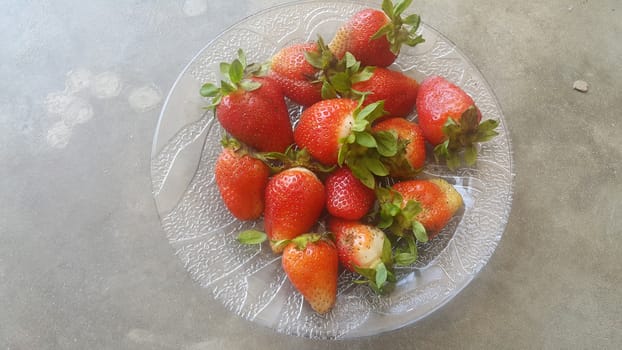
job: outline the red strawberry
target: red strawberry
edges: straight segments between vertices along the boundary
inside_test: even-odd
[[[311,60],[315,66],[321,67],[319,78],[322,83],[322,99],[341,97],[356,99],[365,96],[363,104],[365,106],[383,100],[385,111],[392,115],[405,117],[413,111],[415,107],[418,85],[416,80],[400,72],[381,67],[363,66],[351,53],[346,53],[342,59],[324,60],[320,58]],[[321,48],[323,44],[320,39],[319,44]]]
[[[245,148],[234,140],[223,140],[225,147],[216,161],[215,170],[215,179],[222,198],[226,206],[234,217],[243,220],[250,220],[258,218],[263,213],[264,205],[264,194],[270,173],[269,168],[261,161],[252,157]]]
[[[268,182],[265,193],[264,227],[270,240],[273,251],[278,252],[283,249],[275,245],[275,241],[291,239],[310,230],[315,225],[325,206],[325,195],[324,186],[314,173],[305,168],[297,167],[285,170],[272,177]]]
[[[269,77],[278,83],[285,95],[293,101],[304,106],[308,106],[322,99],[321,94],[321,84],[317,81],[319,70],[310,64],[305,57],[309,52],[318,52],[318,47],[316,43],[302,43],[285,47],[276,53],[271,60],[271,68]]]
[[[460,165],[458,154],[461,150],[465,150],[465,159],[468,165],[474,164],[477,154],[476,143],[488,141],[498,134],[494,129],[499,125],[497,120],[487,120],[481,123],[482,116],[471,97],[459,87],[439,76],[433,76],[423,81],[419,88],[416,105],[418,120],[427,141],[435,146],[434,153],[436,158],[446,158],[448,166],[453,169]]]
[[[278,86],[270,80],[256,77],[248,78],[244,76],[256,66],[246,66],[246,59],[241,49],[238,53],[239,57],[230,64],[220,64],[229,81],[222,81],[220,87],[210,83],[204,84],[201,89],[201,96],[213,98],[210,107],[215,108],[216,117],[224,129],[238,140],[261,151],[275,151],[282,152],[293,143],[293,132],[283,94]]]
[[[383,11],[372,9],[366,9],[356,13],[338,31],[329,45],[330,49],[338,58],[342,58],[346,52],[350,52],[364,65],[386,67],[393,63],[399,53],[402,44],[413,46],[424,41],[421,35],[415,34],[420,22],[419,16],[414,14],[404,18],[400,17],[404,11],[410,4],[411,0],[400,1],[394,6],[391,1],[385,0],[382,5]]]
[[[389,276],[392,267],[391,254],[391,246],[383,231],[376,227],[360,223],[356,221],[345,220],[337,218],[330,218],[328,225],[329,229],[334,235],[340,262],[349,270],[360,274],[368,278],[370,285],[376,290],[381,291],[387,281],[392,280],[392,276]]]
[[[402,209],[405,208],[409,201],[414,201],[420,204],[420,209],[416,214],[414,219],[420,222],[427,232],[428,239],[434,238],[447,224],[451,218],[463,204],[461,195],[457,192],[453,186],[443,179],[432,179],[428,180],[413,180],[400,182],[393,185],[392,189],[401,195],[402,199]]]
[[[375,131],[395,131],[398,137],[398,142],[405,145],[402,152],[400,152],[395,156],[388,159],[384,162],[389,166],[390,175],[396,177],[405,178],[414,176],[424,165],[426,157],[425,142],[422,132],[418,124],[407,120],[403,118],[396,117],[380,121],[371,128]]]
[[[337,292],[338,266],[338,258],[337,251],[332,241],[324,239],[318,234],[304,234],[292,240],[284,249],[282,257],[282,266],[288,278],[294,287],[301,293],[312,309],[321,314],[327,313],[335,304]]]
[[[375,199],[375,194],[373,190],[366,186],[359,180],[355,177],[349,169],[344,167],[336,170],[327,177],[325,181],[326,198],[327,200],[326,207],[328,212],[332,215],[341,218],[352,220],[357,220],[362,218],[373,206]]]
[[[418,86],[418,82],[414,79],[402,73],[384,68],[376,67],[369,79],[352,84],[352,89],[362,92],[370,92],[365,98],[364,106],[377,101],[384,100],[384,109],[391,115],[404,117],[411,113],[415,108]]]
[[[355,101],[348,99],[331,99],[321,101],[304,110],[294,132],[294,138],[298,146],[306,149],[312,156],[325,165],[346,164],[359,179],[367,186],[371,188],[375,186],[374,175],[383,176],[388,175],[388,171],[380,160],[380,156],[391,157],[397,152],[397,141],[394,134],[387,132],[372,133],[371,128],[371,123],[383,115],[382,102],[374,103],[363,108]]]

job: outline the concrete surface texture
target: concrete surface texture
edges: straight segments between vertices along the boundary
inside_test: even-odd
[[[467,288],[448,304],[416,325],[381,335],[350,341],[319,341],[282,336],[234,316],[192,282],[164,238],[151,195],[149,172],[151,144],[162,100],[182,68],[211,38],[243,17],[282,1],[212,1],[202,0],[113,2],[64,0],[31,2],[5,1],[0,16],[0,316],[0,349],[335,349],[564,348],[622,349],[622,180],[622,121],[622,3],[613,0],[485,1],[418,0],[412,5],[424,20],[456,43],[483,73],[497,95],[510,129],[516,171],[513,208],[505,234],[490,262]],[[586,94],[572,88],[577,79],[590,84]]]

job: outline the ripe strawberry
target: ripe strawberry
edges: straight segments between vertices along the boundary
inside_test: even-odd
[[[282,261],[282,266],[288,278],[294,287],[301,293],[312,309],[321,314],[327,313],[335,304],[337,292],[338,266],[338,258],[337,251],[332,241],[323,238],[317,234],[304,234],[290,241],[283,250]]]
[[[310,60],[314,66],[321,67],[318,80],[322,81],[322,99],[341,97],[357,99],[365,95],[364,106],[383,100],[385,111],[391,115],[404,117],[411,113],[415,107],[418,85],[416,80],[400,72],[381,67],[363,66],[353,55],[348,52],[339,60],[325,56]],[[320,38],[317,45],[324,47]],[[328,50],[322,48],[322,53]]]
[[[398,206],[401,201],[401,212],[397,214],[403,216],[392,223],[391,230],[399,232],[409,228],[414,222],[418,221],[425,229],[427,233],[427,237],[421,237],[419,228],[412,226],[413,230],[418,240],[426,241],[435,237],[447,224],[451,218],[463,204],[462,197],[451,184],[444,180],[440,179],[418,180],[412,180],[399,182],[395,184],[391,188],[393,192],[389,195],[383,194],[379,194],[380,202],[388,203],[387,198],[392,198],[397,201]],[[400,196],[395,196],[396,192]],[[397,204],[393,202],[390,204]]]
[[[313,52],[318,52],[318,47],[316,43],[302,43],[285,47],[276,53],[271,60],[271,69],[268,76],[275,81],[281,88],[285,95],[293,101],[304,106],[309,106],[322,99],[321,92],[321,85],[318,81],[319,69],[311,65],[306,58],[306,54]]]
[[[384,0],[382,6],[383,11],[372,9],[366,9],[356,13],[343,26],[339,28],[335,36],[329,45],[330,49],[338,58],[342,58],[346,52],[350,52],[364,65],[386,67],[394,62],[403,44],[414,46],[424,41],[421,35],[417,35],[416,31],[420,23],[419,15],[413,14],[402,19],[401,15],[410,4],[412,0],[399,0],[395,6],[390,0]]]
[[[437,159],[445,158],[450,169],[454,169],[461,164],[458,155],[461,150],[465,151],[465,160],[468,165],[473,165],[476,160],[477,152],[476,143],[488,141],[498,134],[494,129],[498,126],[498,121],[490,119],[480,123],[482,116],[471,97],[459,87],[439,76],[426,78],[419,87],[416,105],[418,120],[427,141],[436,146],[433,153]]]
[[[286,239],[291,239],[310,230],[315,225],[325,206],[325,195],[324,186],[314,173],[305,168],[297,167],[284,170],[271,178],[266,187],[265,196],[264,227],[275,253],[283,250],[273,242]]]
[[[246,77],[252,73],[257,73],[260,69],[255,65],[246,66],[246,58],[240,49],[237,58],[231,64],[225,63],[221,64],[221,68],[228,81],[221,81],[220,88],[210,82],[203,85],[200,92],[202,96],[213,98],[209,108],[215,108],[216,117],[224,129],[235,138],[244,143],[261,151],[275,151],[282,152],[293,143],[293,132],[283,94],[278,86],[270,80],[258,77]]]
[[[353,174],[363,182],[367,187],[374,188],[375,184],[374,175],[383,176],[388,175],[388,171],[380,160],[380,156],[389,157],[394,155],[397,151],[397,140],[395,135],[389,132],[382,132],[372,133],[371,128],[371,123],[383,115],[382,102],[371,104],[361,109],[360,103],[350,99],[332,99],[321,101],[304,110],[294,131],[294,139],[299,147],[306,148],[309,153],[320,162],[326,165],[345,164],[352,170]]]
[[[384,161],[389,167],[390,175],[395,177],[404,178],[412,177],[422,169],[426,160],[425,141],[422,132],[418,124],[399,117],[394,117],[379,122],[372,127],[372,131],[393,131],[397,133],[399,143],[404,145],[400,150],[396,156],[389,158]]]
[[[215,179],[222,198],[226,206],[234,217],[243,220],[250,220],[258,218],[263,213],[264,205],[264,194],[270,173],[269,168],[261,161],[248,154],[248,150],[235,140],[229,139],[223,140],[224,148],[218,158],[215,165]]]
[[[352,84],[352,89],[357,91],[366,92],[370,92],[365,98],[364,106],[377,101],[384,100],[384,109],[391,115],[404,117],[411,113],[415,108],[418,86],[418,82],[414,79],[402,73],[384,68],[376,67],[371,75],[369,79],[358,82]]]
[[[341,218],[352,220],[357,220],[362,218],[372,207],[375,201],[375,194],[373,190],[366,186],[352,174],[351,170],[345,167],[336,170],[327,177],[325,181],[326,198],[327,200],[326,207],[328,212],[332,215]]]
[[[391,271],[392,267],[391,248],[390,242],[386,237],[383,231],[376,227],[360,223],[356,221],[345,220],[333,217],[329,220],[328,225],[329,230],[334,234],[340,261],[348,270],[359,273],[368,279],[368,281],[374,290],[382,291],[387,281],[394,280]]]

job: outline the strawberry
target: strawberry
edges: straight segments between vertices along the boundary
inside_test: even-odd
[[[374,188],[375,184],[374,175],[383,176],[388,175],[388,170],[380,160],[380,156],[389,157],[395,155],[397,151],[397,136],[390,132],[379,132],[375,133],[371,131],[371,123],[383,115],[382,102],[377,102],[362,108],[361,103],[353,100],[340,98],[321,101],[304,110],[294,131],[294,138],[298,146],[307,150],[318,161],[326,165],[347,165],[356,177],[360,179],[367,187]]]
[[[352,174],[351,170],[345,167],[336,170],[326,178],[325,182],[326,200],[327,198],[326,207],[328,212],[332,215],[341,218],[352,220],[357,220],[362,218],[372,207],[375,201],[375,194],[373,190],[366,186]]]
[[[418,82],[414,79],[402,73],[384,68],[380,67],[376,67],[373,71],[369,79],[353,83],[351,89],[362,92],[369,92],[366,96],[364,105],[373,103],[377,101],[384,100],[384,105],[385,111],[391,115],[405,117],[412,112],[415,108],[418,86]]]
[[[381,219],[383,223],[379,227],[389,227],[391,231],[400,236],[404,235],[405,230],[412,228],[414,234],[417,240],[424,242],[435,237],[447,224],[451,218],[463,204],[462,198],[452,185],[443,179],[439,179],[401,181],[393,185],[390,190],[385,189],[377,190],[377,195],[381,204]]]
[[[317,234],[304,234],[288,242],[283,251],[282,260],[282,266],[289,280],[295,288],[302,294],[304,298],[317,313],[324,314],[331,310],[335,303],[337,292],[338,266],[339,262],[337,251],[332,241],[323,238]]]
[[[221,125],[227,132],[240,141],[260,151],[275,151],[282,152],[293,143],[293,132],[283,94],[277,84],[265,78],[248,76],[254,74],[260,74],[260,67],[256,65],[246,66],[246,58],[243,52],[239,49],[238,56],[231,64],[221,63],[222,74],[226,76],[227,81],[223,80],[219,87],[211,83],[207,83],[203,85],[200,92],[202,96],[212,98],[212,102],[207,108],[214,108],[216,116]]]
[[[292,239],[299,235],[308,231],[315,225],[325,206],[325,195],[324,186],[314,173],[305,168],[295,167],[283,171],[272,177],[266,186],[265,195],[264,226],[274,252],[279,252],[283,250],[273,242],[286,239]]]
[[[409,121],[403,118],[395,117],[380,121],[372,127],[372,131],[393,131],[397,134],[399,143],[404,145],[395,157],[388,158],[384,161],[389,167],[390,175],[399,178],[406,178],[414,176],[423,168],[426,158],[425,141],[420,127],[414,122]]]
[[[322,99],[328,99],[342,97],[357,99],[364,96],[363,107],[378,101],[384,100],[384,108],[387,113],[397,116],[406,116],[414,110],[415,106],[418,87],[418,81],[400,72],[381,67],[364,66],[351,54],[347,52],[342,59],[337,60],[329,55],[325,55],[320,58],[308,57],[309,61],[320,69],[318,78],[322,83]],[[324,47],[321,37],[317,45]],[[321,52],[327,52],[325,47]]]
[[[218,158],[215,165],[215,180],[221,196],[226,206],[234,217],[243,220],[250,220],[258,218],[263,213],[264,205],[264,194],[270,173],[269,168],[261,161],[253,157],[248,153],[248,149],[233,139],[223,139],[224,148]]]
[[[367,278],[370,285],[375,290],[380,292],[388,281],[393,280],[392,271],[391,244],[382,230],[374,226],[366,225],[356,221],[346,220],[332,217],[328,223],[328,228],[334,235],[340,262],[349,270],[360,274]]]
[[[482,116],[471,97],[459,87],[439,76],[433,76],[424,80],[419,87],[416,104],[419,124],[427,141],[435,146],[434,153],[437,160],[444,158],[449,168],[453,170],[460,165],[459,151],[464,150],[464,155],[467,165],[472,165],[476,162],[477,152],[476,143],[488,141],[498,134],[494,129],[499,125],[498,121],[490,119],[480,123]]]
[[[329,45],[331,50],[338,58],[342,58],[346,52],[350,52],[364,65],[386,67],[394,62],[403,44],[414,46],[424,41],[421,35],[416,34],[420,21],[419,15],[413,14],[402,19],[402,14],[413,0],[399,0],[395,5],[389,0],[384,0],[382,4],[383,11],[372,9],[365,9],[354,14],[344,25],[340,27]]]
[[[313,66],[307,61],[306,56],[311,52],[318,53],[318,45],[315,43],[302,43],[288,46],[280,50],[272,57],[271,62],[269,77],[277,83],[281,88],[285,95],[293,101],[304,106],[309,106],[322,99],[321,92],[321,85],[317,80],[319,73],[319,69]]]

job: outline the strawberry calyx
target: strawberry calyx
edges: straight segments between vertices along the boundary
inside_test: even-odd
[[[368,267],[353,266],[354,270],[365,279],[353,281],[354,283],[361,284],[368,284],[377,294],[386,294],[392,289],[396,279],[393,270],[393,255],[391,243],[389,239],[385,237],[383,244],[382,254],[379,261],[375,265]]]
[[[389,176],[389,170],[382,161],[382,157],[392,157],[397,153],[398,149],[397,134],[393,131],[383,131],[373,132],[370,125],[377,119],[386,114],[383,107],[385,101],[380,101],[373,103],[361,108],[363,100],[362,98],[353,113],[354,122],[351,127],[350,133],[346,136],[339,140],[340,146],[338,153],[338,166],[347,165],[354,175],[366,186],[370,188],[375,188],[375,176]]]
[[[395,265],[402,266],[409,266],[415,263],[418,257],[418,252],[415,237],[408,235],[410,236],[398,237],[395,250],[393,257]]]
[[[416,219],[417,215],[423,211],[421,204],[415,200],[408,200],[404,205],[403,197],[399,192],[387,187],[377,187],[376,194],[379,205],[378,220],[377,226],[382,229],[386,229],[398,237],[411,236],[418,241],[423,242],[428,242],[428,236],[425,227]]]
[[[241,90],[249,92],[257,89],[261,87],[261,83],[250,78],[264,76],[267,70],[267,65],[254,63],[248,65],[246,56],[242,49],[237,50],[237,58],[230,63],[225,62],[221,62],[219,68],[224,79],[220,81],[220,85],[209,83],[204,83],[200,89],[201,96],[211,98],[211,103],[205,109],[213,109],[218,105],[223,97],[237,91]]]
[[[293,243],[298,250],[305,250],[308,244],[317,242],[322,240],[327,242],[332,245],[334,244],[332,240],[328,238],[328,236],[324,234],[312,233],[306,233],[296,237],[292,239],[289,239],[272,241],[272,243],[275,248],[279,248],[283,247],[283,248],[291,243]]]
[[[281,247],[283,248],[289,244],[294,243],[297,249],[302,250],[306,248],[307,244],[316,242],[322,240],[330,241],[332,245],[332,240],[329,239],[327,235],[314,233],[305,233],[292,239],[276,240],[272,240],[271,243],[275,248]],[[258,245],[268,240],[266,233],[258,230],[251,229],[240,232],[236,239],[239,243],[247,245]]]
[[[254,154],[254,157],[264,162],[269,168],[273,174],[275,174],[287,169],[298,167],[302,167],[318,174],[324,174],[332,172],[335,168],[335,166],[327,166],[319,162],[314,160],[306,149],[297,149],[294,144],[287,148],[285,152],[259,152]]]
[[[460,152],[464,150],[464,160],[468,166],[474,165],[477,158],[477,143],[489,141],[499,133],[494,129],[500,124],[497,120],[489,119],[480,123],[478,109],[473,105],[464,111],[461,117],[457,120],[451,117],[449,117],[442,128],[444,135],[446,135],[446,140],[438,145],[434,148],[434,157],[437,162],[441,159],[445,159],[447,165],[450,170],[454,170],[459,167],[461,163]]]
[[[384,157],[380,160],[388,167],[391,176],[402,178],[411,178],[415,176],[421,172],[423,168],[414,168],[408,159],[408,155],[406,149],[409,143],[408,140],[398,138],[397,151],[395,155],[391,157]]]
[[[426,40],[421,35],[417,33],[421,20],[419,15],[415,14],[411,14],[405,17],[402,17],[403,12],[410,6],[413,0],[398,0],[394,6],[392,0],[383,0],[382,9],[389,19],[389,22],[380,28],[371,38],[371,41],[385,36],[390,44],[390,48],[393,54],[398,55],[403,44],[413,47],[420,43],[422,43]]]
[[[245,144],[227,134],[224,134],[220,142],[223,148],[233,150],[237,154],[241,156],[248,155],[253,156],[252,150]]]
[[[419,213],[423,210],[421,204],[415,200],[409,200],[404,204],[402,195],[391,188],[383,187],[377,187],[376,192],[378,207],[375,216],[377,216],[377,226],[390,232],[390,236],[395,240],[393,258],[394,264],[398,266],[409,266],[416,262],[418,257],[417,242],[424,243],[428,241],[428,236],[425,227],[416,218]]]
[[[294,145],[290,145],[285,152],[258,152],[245,144],[227,134],[225,134],[221,140],[221,145],[225,148],[231,149],[240,156],[247,155],[264,163],[270,170],[271,174],[276,174],[284,170],[297,167],[303,167],[317,174],[326,174],[332,172],[336,166],[327,166],[320,163],[313,159],[306,149],[297,149]]]
[[[361,63],[350,52],[346,52],[343,58],[339,59],[334,55],[326,44],[321,36],[318,36],[317,46],[319,50],[315,51],[305,52],[305,57],[308,63],[318,70],[318,71],[312,82],[322,84],[321,93],[322,99],[343,98],[352,98],[357,99],[366,96],[370,92],[363,92],[352,89],[352,85],[356,83],[368,80],[372,77],[375,67],[371,66],[361,66]]]

